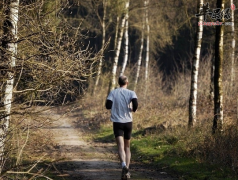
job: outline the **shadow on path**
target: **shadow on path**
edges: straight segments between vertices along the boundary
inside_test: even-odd
[[[50,130],[53,136],[56,145],[51,148],[52,156],[55,154],[56,155],[55,159],[64,159],[54,164],[56,169],[56,174],[60,179],[71,180],[120,180],[121,174],[121,166],[118,157],[116,148],[116,144],[111,142],[93,142],[85,139],[85,134],[86,134],[93,130],[96,130],[100,123],[94,119],[85,117],[79,110],[72,111],[70,114],[64,115],[63,110],[51,109],[50,112],[45,112],[44,116],[48,115],[55,120],[52,126],[45,128],[46,130]],[[132,162],[130,168],[131,173],[132,175],[131,179],[138,180],[172,180],[173,178],[169,177],[166,173],[150,168],[134,162]]]

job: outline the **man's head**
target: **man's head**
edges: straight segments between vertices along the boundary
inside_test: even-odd
[[[120,86],[120,87],[124,86],[128,84],[128,78],[126,76],[122,75],[118,78],[118,83]]]

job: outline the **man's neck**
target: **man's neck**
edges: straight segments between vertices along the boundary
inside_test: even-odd
[[[125,88],[126,90],[127,86],[128,85],[123,85],[125,86],[120,86],[120,88]]]

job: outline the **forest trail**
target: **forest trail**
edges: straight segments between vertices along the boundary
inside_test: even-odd
[[[74,180],[120,180],[121,174],[121,165],[120,165],[116,149],[115,143],[110,142],[97,142],[87,139],[87,121],[85,124],[85,119],[82,114],[80,114],[78,110],[71,111],[70,113],[64,114],[61,109],[52,109],[48,111],[50,112],[45,111],[44,115],[50,115],[55,121],[50,128],[51,130],[54,142],[56,145],[54,149],[57,155],[57,159],[63,159],[55,164],[59,174],[59,179]],[[162,172],[158,170],[153,169],[141,164],[136,163],[132,161],[130,167],[130,171],[132,175],[131,180],[172,180],[173,178],[169,177],[166,172]]]

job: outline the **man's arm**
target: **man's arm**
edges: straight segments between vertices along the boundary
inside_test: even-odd
[[[113,102],[112,101],[107,99],[106,102],[105,107],[106,105],[106,109],[111,109],[112,107]]]
[[[136,112],[136,111],[138,107],[138,103],[137,98],[133,98],[132,101],[132,107],[134,112]]]

